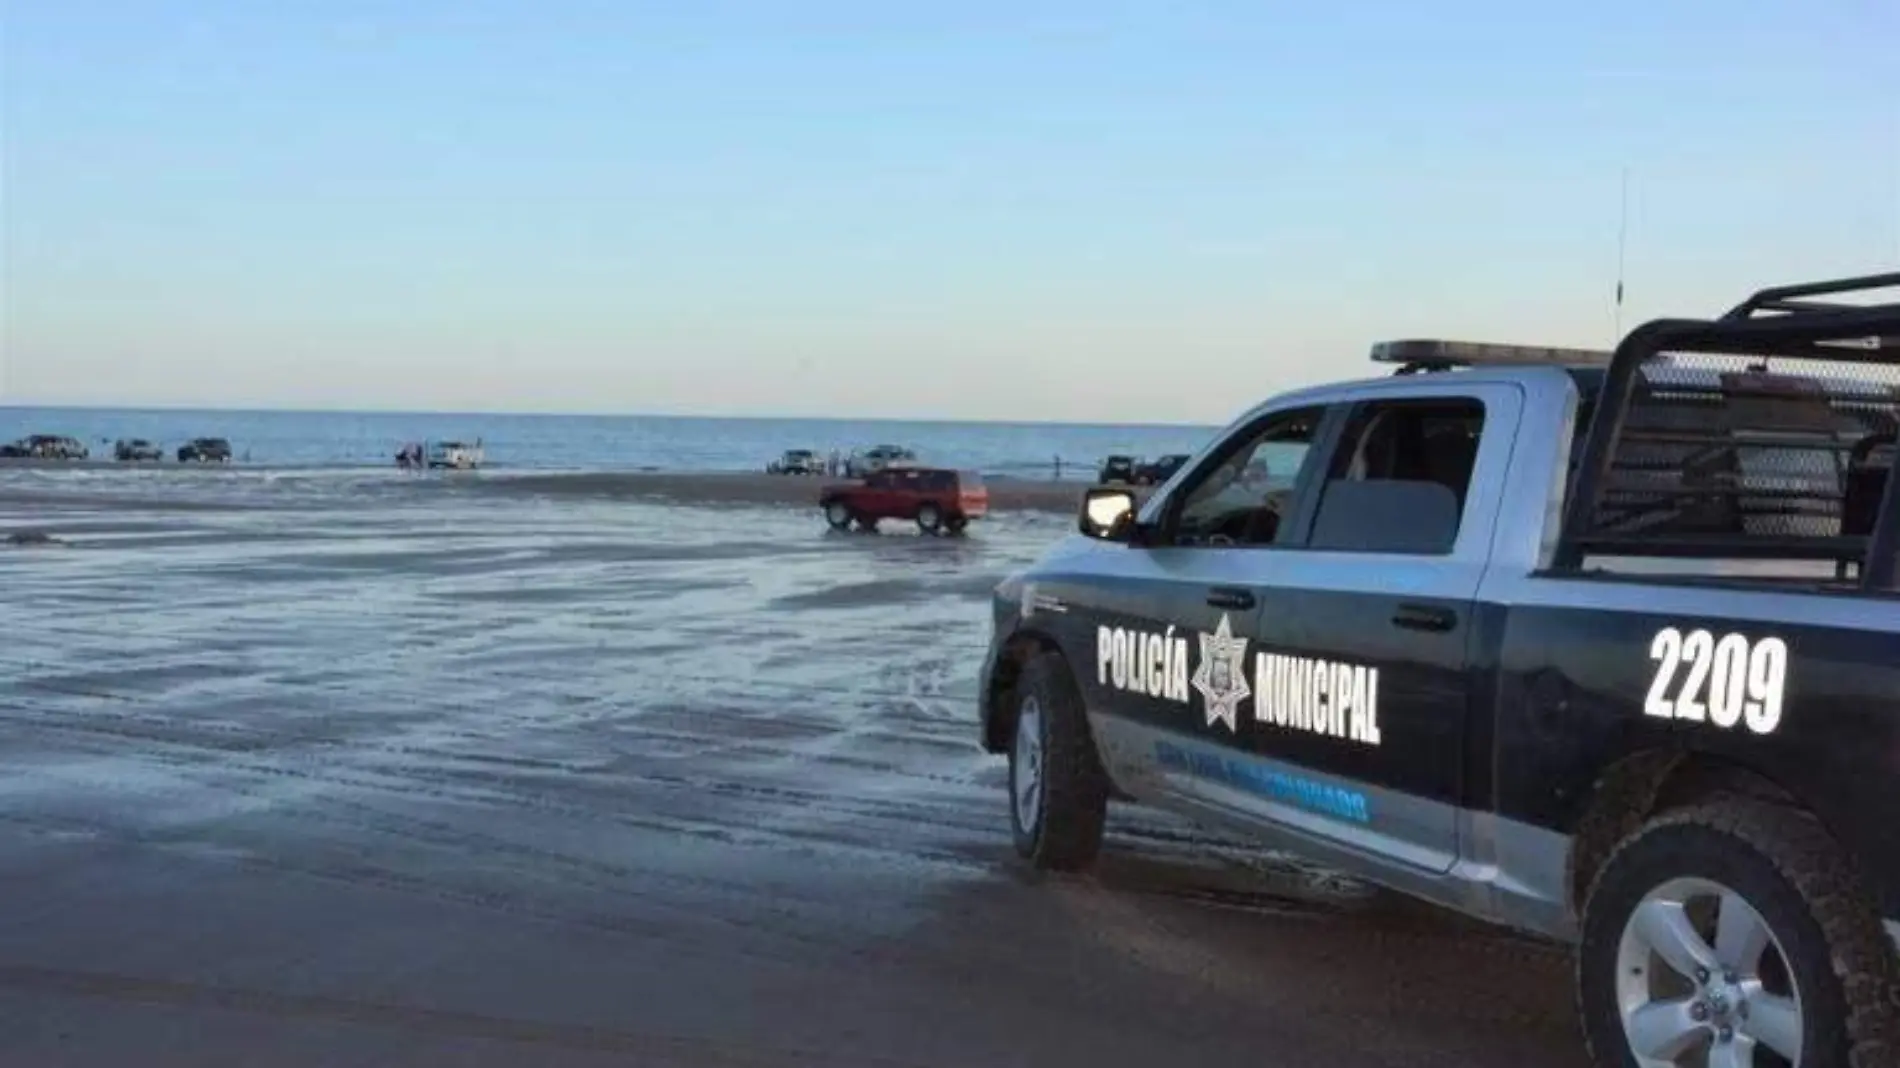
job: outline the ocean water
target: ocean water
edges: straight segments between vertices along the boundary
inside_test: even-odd
[[[0,442],[38,433],[70,435],[88,444],[94,460],[111,460],[114,440],[140,437],[161,444],[169,457],[180,443],[203,435],[229,438],[237,462],[280,467],[392,466],[394,454],[406,441],[481,439],[491,467],[542,470],[758,471],[788,448],[849,451],[886,442],[911,447],[923,463],[974,468],[989,474],[1036,478],[1088,479],[1107,454],[1149,456],[1197,450],[1217,428],[1191,426],[623,416],[0,407]]]

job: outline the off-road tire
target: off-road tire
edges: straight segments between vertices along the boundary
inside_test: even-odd
[[[1030,700],[1041,710],[1031,727],[1038,730],[1042,765],[1036,819],[1025,827],[1018,799],[1020,748],[1012,736],[1009,770],[1010,810],[1015,849],[1037,869],[1076,872],[1089,867],[1098,855],[1103,836],[1109,785],[1088,727],[1081,696],[1066,662],[1057,652],[1037,653],[1023,668],[1009,698],[1016,703],[1018,731],[1024,727],[1020,713]]]
[[[1714,880],[1740,894],[1762,916],[1784,951],[1803,1004],[1802,1068],[1889,1068],[1900,1063],[1900,966],[1873,899],[1855,866],[1815,819],[1800,810],[1756,800],[1727,796],[1658,815],[1616,846],[1593,879],[1584,898],[1576,982],[1578,1014],[1594,1063],[1602,1068],[1625,1068],[1636,1063],[1624,1032],[1616,991],[1617,951],[1628,916],[1650,891],[1675,877],[1695,875]]]
[[[916,520],[920,529],[926,533],[935,534],[942,529],[944,521],[942,511],[935,504],[923,504],[918,510]]]
[[[854,519],[850,509],[840,501],[833,501],[823,502],[822,509],[828,525],[837,530],[848,530]]]

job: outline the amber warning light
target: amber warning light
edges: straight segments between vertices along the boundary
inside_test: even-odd
[[[1444,340],[1408,339],[1376,343],[1372,346],[1371,357],[1374,362],[1424,366],[1433,368],[1541,365],[1558,366],[1603,366],[1608,364],[1612,353],[1603,350]]]

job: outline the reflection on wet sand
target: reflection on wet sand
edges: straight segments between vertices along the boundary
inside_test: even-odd
[[[0,552],[7,775],[0,779],[0,1062],[80,1064],[321,1063],[640,1064],[1155,1064],[1191,1044],[1208,1058],[1254,1056],[1270,1040],[1285,1064],[1578,1064],[1562,958],[1139,809],[1118,810],[1102,871],[1083,879],[1035,879],[1012,861],[998,760],[977,751],[971,715],[992,584],[1072,527],[1065,514],[1004,510],[962,539],[828,533],[814,510],[762,505],[688,506],[372,479],[242,478],[222,472],[87,481],[0,472],[0,530],[41,529],[70,543],[60,552]]]

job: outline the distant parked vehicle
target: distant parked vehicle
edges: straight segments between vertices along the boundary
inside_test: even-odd
[[[484,451],[479,439],[472,445],[457,441],[442,441],[429,443],[426,462],[430,469],[449,469],[468,470],[481,466],[484,460]]]
[[[121,462],[161,461],[163,457],[163,451],[159,446],[145,439],[119,439],[114,446],[115,459]]]
[[[1102,485],[1116,483],[1133,484],[1136,478],[1137,458],[1122,454],[1115,454],[1106,457],[1098,473],[1097,482]]]
[[[892,444],[879,444],[863,450],[855,451],[846,459],[845,474],[849,477],[862,478],[889,467],[915,464],[917,456],[911,449]]]
[[[821,491],[819,504],[832,528],[846,530],[854,523],[864,530],[875,530],[882,519],[914,520],[925,533],[961,533],[971,520],[987,515],[988,493],[979,474],[975,471],[908,466],[885,469],[868,474],[861,482],[828,485]]]
[[[823,474],[825,470],[824,461],[813,449],[787,449],[780,458],[767,464],[766,472],[770,474],[783,474],[810,475]]]
[[[179,447],[176,454],[179,462],[218,463],[228,463],[232,458],[232,449],[228,440],[220,437],[203,437],[194,439]]]
[[[0,456],[11,458],[22,458],[68,460],[83,460],[89,458],[89,450],[84,443],[70,436],[37,434],[25,437],[0,448]]]
[[[1191,458],[1190,454],[1179,453],[1164,455],[1152,461],[1141,463],[1135,467],[1133,482],[1137,485],[1158,485],[1164,483],[1175,474],[1177,470]]]

